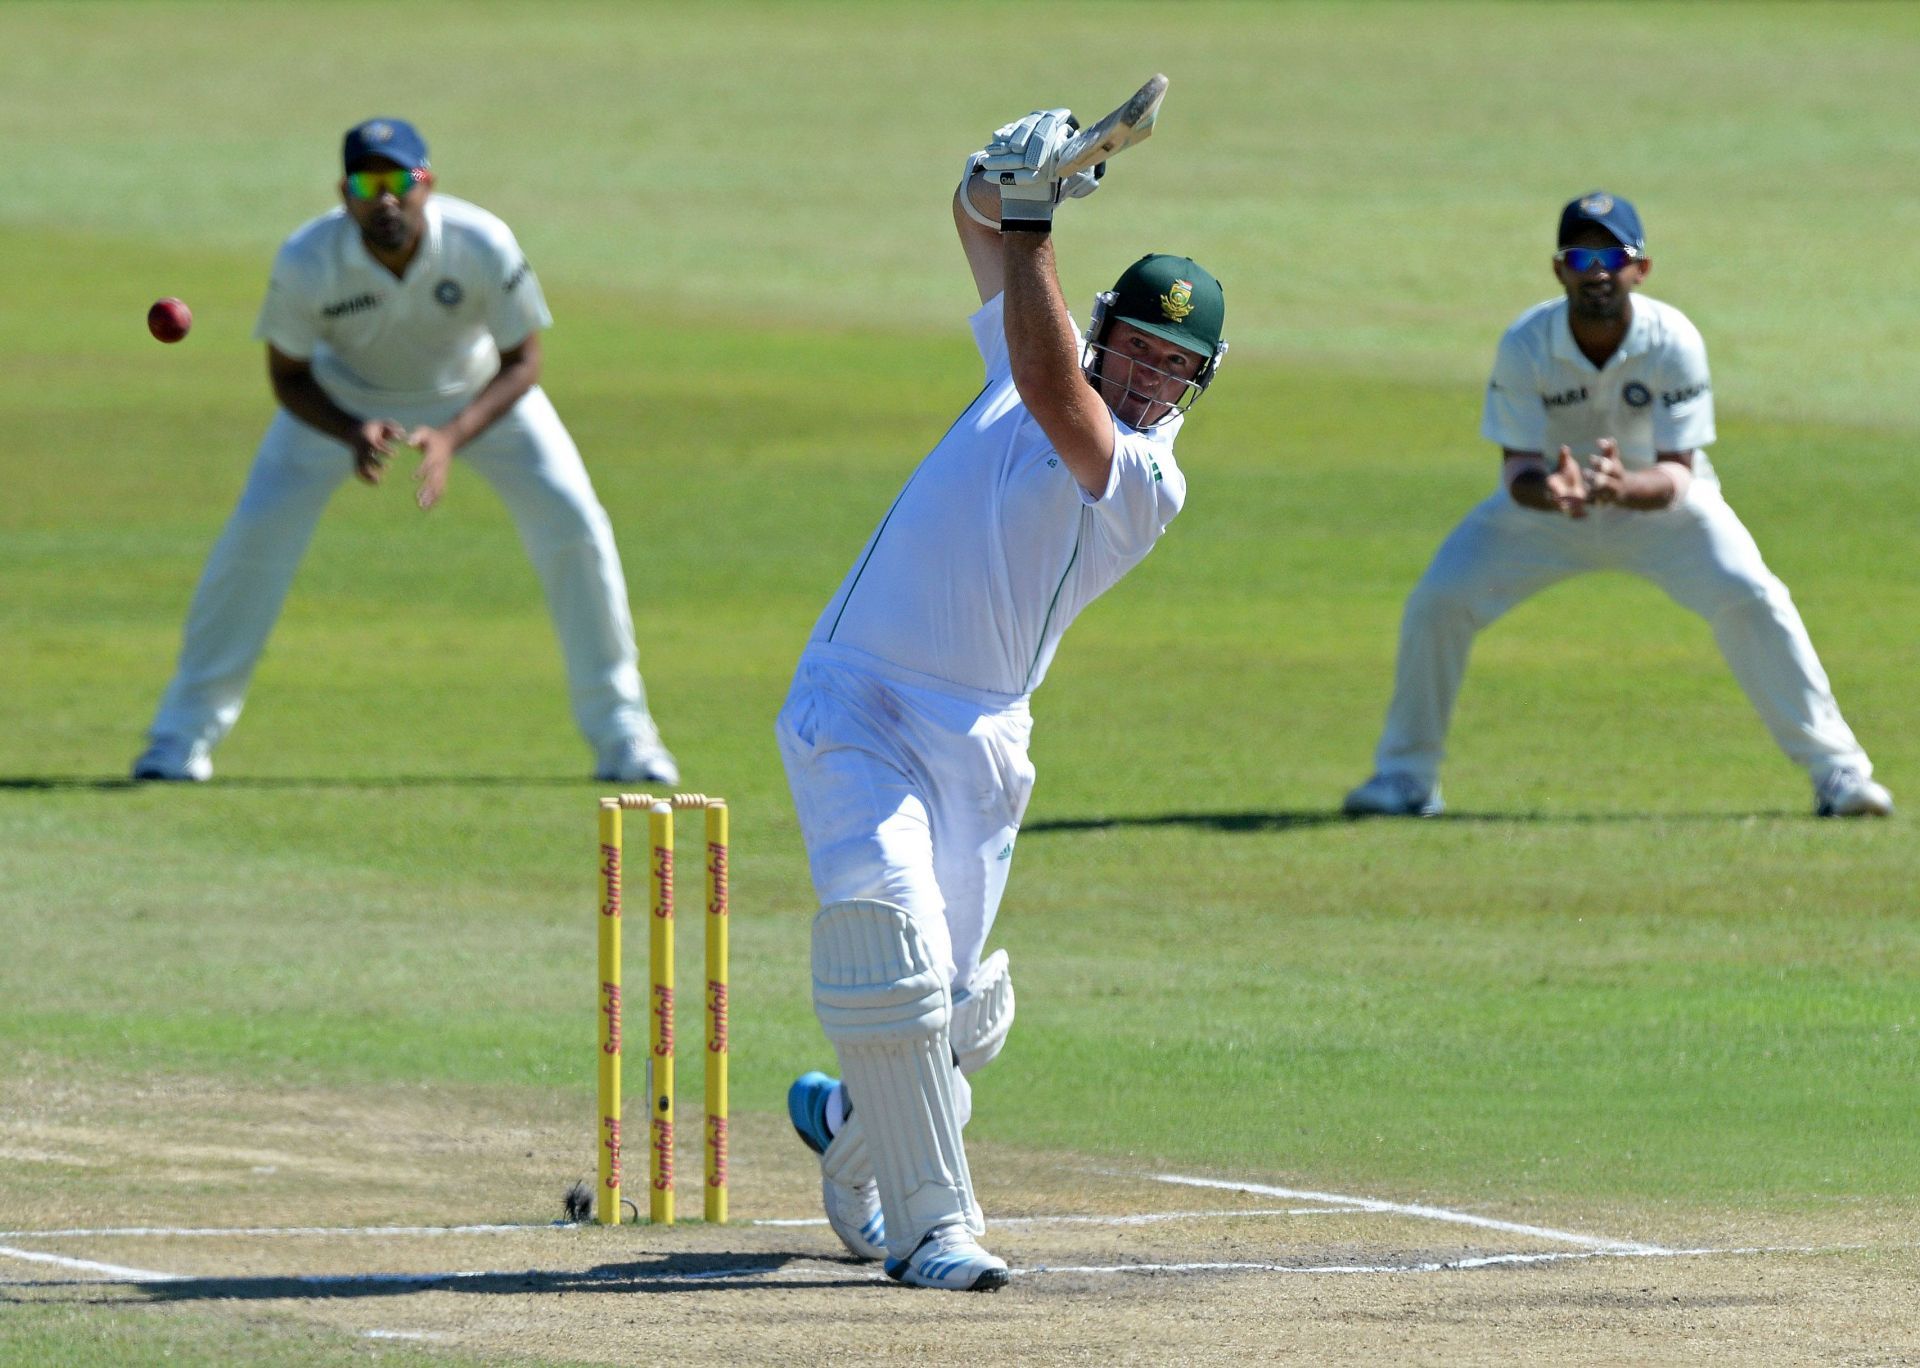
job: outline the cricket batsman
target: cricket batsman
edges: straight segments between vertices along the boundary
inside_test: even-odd
[[[1187,257],[1145,255],[1097,299],[1084,337],[1063,302],[1050,230],[1057,206],[1095,191],[1102,168],[1058,173],[1076,126],[1067,109],[1048,109],[1006,124],[968,161],[953,201],[954,222],[982,304],[969,321],[984,370],[984,387],[908,479],[821,615],[804,650],[776,729],[820,906],[811,934],[814,1006],[845,1081],[808,1072],[789,1091],[790,1115],[802,1139],[820,1155],[827,1219],[848,1248],[910,1286],[990,1292],[1008,1282],[1007,1264],[987,1251],[961,1134],[972,1108],[969,1078],[999,1054],[1014,1013],[1006,953],[984,954],[1033,782],[1030,702],[1073,618],[1145,557],[1184,503],[1186,483],[1173,451],[1187,409],[1209,385],[1224,354],[1222,286]]]

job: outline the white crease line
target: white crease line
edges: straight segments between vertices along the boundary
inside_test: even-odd
[[[548,1222],[520,1224],[479,1224],[458,1226],[270,1227],[137,1227],[48,1229],[0,1231],[0,1239],[107,1238],[261,1238],[365,1236],[376,1237],[432,1237],[473,1234],[507,1234],[587,1228],[592,1222]],[[1108,1215],[1063,1214],[994,1218],[993,1225],[1106,1224],[1124,1226],[1183,1220],[1350,1214],[1352,1207],[1328,1207],[1226,1209]],[[734,1223],[754,1227],[793,1228],[826,1226],[825,1217],[760,1218]]]
[[[1326,1275],[1371,1275],[1410,1274],[1469,1270],[1488,1267],[1601,1259],[1670,1258],[1789,1253],[1814,1253],[1854,1246],[1819,1247],[1801,1246],[1754,1247],[1677,1249],[1628,1248],[1500,1254],[1448,1260],[1376,1265],[1294,1265],[1264,1262],[1206,1262],[1088,1266],[1042,1266],[1009,1270],[1017,1276],[1044,1274],[1082,1274],[1250,1272]]]
[[[1147,1175],[1158,1182],[1203,1188],[1218,1189],[1266,1196],[1334,1204],[1358,1210],[1399,1214],[1423,1219],[1475,1226],[1601,1250],[1653,1254],[1668,1252],[1661,1247],[1635,1241],[1588,1235],[1512,1222],[1420,1204],[1405,1204],[1376,1199],[1281,1187],[1254,1183],[1170,1174]]]
[[[428,1341],[443,1342],[450,1340],[451,1336],[438,1332],[398,1331],[376,1329],[371,1329],[360,1332],[363,1338],[382,1340]]]
[[[101,1273],[116,1282],[138,1283],[170,1281],[176,1280],[177,1275],[110,1264],[35,1251],[21,1250],[0,1245],[0,1256],[28,1262],[50,1264],[72,1270]]]
[[[187,1227],[146,1227],[90,1228],[0,1231],[0,1238],[13,1239],[49,1238],[212,1237],[371,1236],[438,1236],[460,1234],[514,1233],[556,1228],[571,1229],[572,1222],[519,1224],[481,1224],[458,1226],[272,1227],[231,1228]]]
[[[1017,1217],[994,1218],[989,1222],[991,1226],[1052,1225],[1071,1225],[1080,1224],[1126,1226],[1146,1225],[1163,1222],[1203,1219],[1287,1217],[1309,1215],[1341,1215],[1350,1214],[1347,1208],[1318,1207],[1314,1208],[1261,1208],[1257,1209],[1185,1211],[1120,1215],[1074,1215],[1064,1214]]]
[[[1112,1215],[1090,1215],[1060,1214],[1019,1217],[991,1217],[989,1223],[991,1227],[1065,1225],[1075,1224],[1129,1226],[1198,1219],[1251,1218],[1315,1215],[1349,1215],[1351,1207],[1307,1207],[1296,1208],[1224,1209]],[[742,1223],[754,1226],[787,1228],[820,1227],[829,1224],[824,1217],[803,1218],[762,1218]]]

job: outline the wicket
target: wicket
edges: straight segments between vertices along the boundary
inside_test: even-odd
[[[704,1217],[710,1224],[727,1221],[729,912],[728,903],[728,811],[724,798],[679,793],[663,799],[644,794],[624,794],[599,800],[599,846],[599,1182],[595,1210],[600,1224],[621,1223],[622,951],[622,813],[629,808],[647,810],[649,834],[649,1052],[648,1056],[650,1221],[664,1225],[674,1224],[675,1059],[674,1051],[674,809],[705,810],[705,957],[706,977]]]

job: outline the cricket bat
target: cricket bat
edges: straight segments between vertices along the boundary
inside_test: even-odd
[[[1090,127],[1078,132],[1062,150],[1054,174],[1055,179],[1064,179],[1090,168],[1123,150],[1147,139],[1152,132],[1170,80],[1163,74],[1155,74],[1122,105]]]

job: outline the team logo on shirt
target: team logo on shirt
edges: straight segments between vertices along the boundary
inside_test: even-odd
[[[451,308],[456,307],[463,300],[464,292],[458,283],[450,279],[444,279],[436,285],[433,293],[436,300],[444,306]]]
[[[1651,401],[1652,395],[1647,386],[1634,380],[1623,387],[1622,396],[1627,405],[1636,408],[1646,407]]]
[[[1544,405],[1549,408],[1565,407],[1584,402],[1589,398],[1588,390],[1584,385],[1555,394],[1546,394],[1541,397]]]
[[[1164,314],[1168,320],[1177,323],[1182,321],[1193,311],[1192,282],[1182,279],[1176,279],[1170,287],[1168,292],[1159,298]]]
[[[505,281],[502,288],[503,293],[510,293],[518,287],[530,272],[530,266],[526,260],[522,259],[514,270]]]

